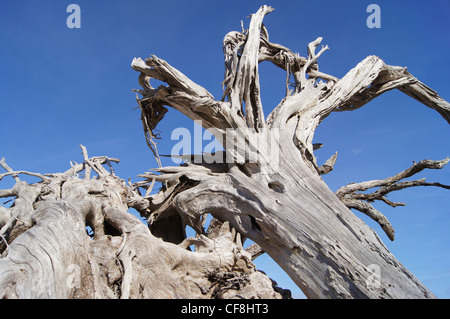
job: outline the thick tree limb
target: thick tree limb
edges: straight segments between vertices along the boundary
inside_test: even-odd
[[[243,50],[237,66],[237,70],[233,86],[229,94],[232,109],[240,108],[244,109],[243,103],[245,103],[245,114],[248,127],[257,129],[265,126],[265,119],[261,103],[258,67],[258,62],[262,22],[265,15],[273,11],[273,8],[263,5],[252,17]]]
[[[15,194],[13,189],[4,189],[0,190],[0,197],[11,197],[15,195],[13,194]]]
[[[450,104],[437,94],[438,93],[427,86],[409,73],[406,67],[400,67],[384,65],[383,66],[373,84],[352,97],[351,99],[337,109],[335,110],[338,111],[353,110],[363,106],[376,97],[387,91],[397,88],[404,93],[412,97],[423,104],[439,112],[444,119],[450,124]]]
[[[286,98],[272,111],[267,120],[271,127],[280,127],[293,117],[297,116],[298,122],[295,137],[296,143],[303,154],[303,158],[311,163],[311,167],[317,169],[312,149],[312,139],[316,128],[324,118],[334,111],[351,110],[361,107],[374,98],[385,92],[396,88],[414,97],[426,105],[436,110],[448,121],[450,114],[450,104],[442,99],[432,90],[408,73],[405,68],[386,65],[382,60],[374,56],[369,56],[333,85],[324,85],[320,87],[311,87]]]

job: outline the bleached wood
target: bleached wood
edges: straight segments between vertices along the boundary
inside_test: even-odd
[[[308,56],[302,57],[284,46],[269,41],[269,33],[262,21],[274,9],[263,5],[251,18],[249,29],[227,33],[223,42],[225,64],[224,93],[221,100],[215,100],[210,93],[167,62],[155,56],[133,59],[131,67],[139,73],[137,99],[146,140],[157,160],[158,168],[139,175],[143,180],[135,184],[127,183],[115,175],[111,163],[120,161],[104,156],[90,157],[82,145],[83,163],[71,163],[71,168],[62,173],[43,174],[12,170],[2,158],[0,165],[5,171],[0,178],[12,177],[16,183],[12,189],[0,190],[0,197],[14,197],[14,206],[0,208],[0,297],[11,298],[280,298],[288,295],[272,285],[268,277],[257,270],[251,260],[263,252],[269,254],[284,270],[309,298],[436,298],[433,294],[393,256],[373,230],[352,213],[349,207],[363,211],[379,222],[388,235],[393,238],[393,229],[386,217],[366,201],[381,200],[392,206],[402,204],[390,202],[384,195],[395,190],[415,186],[447,186],[422,180],[400,181],[427,168],[441,168],[449,161],[422,161],[391,178],[348,185],[333,193],[320,176],[333,170],[337,153],[319,167],[314,152],[321,145],[313,144],[314,133],[320,122],[333,112],[355,110],[389,90],[398,89],[436,111],[450,124],[450,105],[431,89],[407,72],[406,68],[387,65],[377,56],[368,56],[340,79],[318,70],[318,59],[329,47],[316,50],[323,39],[319,37],[307,46]],[[155,129],[167,112],[167,107],[171,107],[200,123],[218,138],[225,150],[222,154],[202,154],[199,161],[190,155],[183,166],[162,167],[154,139],[159,138]],[[265,119],[261,103],[258,64],[266,60],[286,71],[286,95]],[[38,177],[40,182],[30,183],[20,180],[21,173]],[[148,225],[126,211],[131,207],[147,220]],[[197,233],[195,237],[186,238],[186,226],[192,227]],[[256,243],[251,249],[242,249],[247,237]],[[150,84],[154,78],[167,84],[155,88]],[[371,194],[357,193],[373,187],[381,187]],[[382,272],[373,282],[373,265]],[[210,226],[205,230],[206,214],[213,216]],[[155,183],[161,183],[161,191],[153,193]],[[215,158],[226,159],[225,163],[210,162]],[[86,233],[87,225],[94,231],[90,236]],[[274,146],[279,154],[275,161]],[[233,144],[235,138],[244,142]]]
[[[428,183],[423,179],[412,181],[400,181],[418,173],[425,169],[441,169],[449,162],[449,158],[440,161],[424,160],[414,164],[407,169],[391,177],[386,178],[382,180],[375,180],[358,183],[352,183],[337,189],[336,194],[338,197],[347,207],[355,209],[364,213],[379,223],[385,232],[389,239],[394,240],[394,228],[383,214],[373,207],[370,203],[376,200],[380,200],[393,207],[400,206],[404,206],[407,204],[389,201],[385,196],[391,192],[411,187],[422,186],[435,186],[450,189],[450,186],[445,185],[438,183]],[[371,193],[359,193],[376,187],[380,188]]]
[[[106,157],[88,157],[86,148],[81,146],[84,159],[83,164],[77,164],[65,173],[48,174],[41,182],[29,184],[20,180],[18,175],[30,173],[11,170],[3,159],[3,166],[17,181],[14,189],[1,192],[0,196],[15,196],[15,206],[8,208],[0,207],[0,247],[2,254],[0,260],[0,297],[5,298],[209,298],[238,298],[244,295],[248,298],[282,298],[280,294],[265,275],[257,271],[251,260],[251,255],[242,249],[242,244],[237,245],[227,222],[221,224],[218,229],[219,235],[212,238],[202,236],[192,240],[189,244],[195,244],[196,250],[191,252],[184,247],[157,238],[142,221],[127,211],[130,206],[144,214],[148,212],[149,203],[129,185],[100,165],[119,160]],[[91,176],[84,174],[83,179],[75,175],[89,167],[93,169]],[[228,287],[230,280],[246,278],[238,284]],[[94,231],[92,238],[86,233],[86,224]]]
[[[389,252],[375,232],[352,213],[347,206],[358,207],[370,214],[388,229],[390,226],[382,214],[360,201],[340,198],[332,193],[319,176],[332,170],[336,159],[335,155],[319,168],[314,152],[313,137],[318,124],[333,112],[356,109],[383,93],[396,88],[438,111],[448,122],[450,111],[449,104],[401,67],[389,66],[376,56],[367,57],[340,79],[318,70],[318,59],[329,47],[315,50],[322,41],[320,37],[308,45],[308,57],[302,57],[281,45],[270,42],[267,29],[262,23],[262,18],[273,9],[263,6],[251,18],[249,30],[233,31],[225,36],[223,46],[225,61],[224,95],[221,101],[213,101],[209,96],[204,98],[202,107],[196,93],[190,95],[187,83],[167,83],[168,87],[158,89],[150,94],[143,91],[141,101],[145,102],[157,95],[161,103],[179,110],[194,120],[201,119],[205,129],[216,128],[215,135],[230,155],[225,171],[214,173],[201,164],[191,163],[187,166],[158,171],[163,175],[147,174],[144,178],[166,181],[171,187],[157,194],[149,196],[155,207],[148,220],[154,222],[177,212],[185,225],[193,227],[199,234],[203,233],[202,216],[209,212],[217,219],[228,222],[245,238],[251,238],[284,269],[309,298],[431,298],[435,296],[425,287]],[[269,61],[286,71],[286,96],[261,124],[256,55],[258,63]],[[256,135],[243,134],[249,128],[261,132],[265,128],[278,135],[280,160],[277,166],[271,163],[271,148],[258,146]],[[370,285],[371,265],[379,266],[382,274],[380,286]],[[165,70],[154,68],[144,74],[159,79],[167,78],[165,73],[174,68],[165,63]],[[228,142],[237,136],[246,137],[246,145],[234,145],[234,149],[227,148]],[[179,87],[183,87],[183,99],[178,98]],[[259,159],[255,162],[249,161],[253,154]],[[135,70],[146,69],[134,63]],[[295,80],[291,90],[289,81],[291,77]],[[197,83],[192,91],[199,91]]]

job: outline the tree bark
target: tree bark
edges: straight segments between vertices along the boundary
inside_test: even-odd
[[[412,186],[450,187],[424,180],[402,181],[426,168],[442,169],[448,161],[422,161],[392,177],[345,186],[333,193],[320,176],[331,172],[337,159],[337,153],[319,167],[313,151],[322,145],[312,144],[315,128],[332,112],[358,109],[388,90],[398,89],[436,111],[450,124],[450,104],[402,68],[387,65],[377,56],[368,56],[341,79],[318,70],[318,59],[329,47],[316,51],[323,38],[317,38],[307,46],[308,57],[302,57],[283,46],[269,41],[269,34],[263,23],[263,17],[274,9],[263,5],[251,18],[249,29],[226,34],[223,44],[225,62],[224,95],[218,101],[205,89],[163,60],[155,56],[146,59],[134,58],[132,68],[140,73],[138,80],[142,88],[137,99],[146,140],[156,157],[158,168],[140,175],[144,180],[130,185],[115,175],[111,164],[120,160],[104,156],[90,157],[82,145],[83,162],[62,173],[44,174],[12,170],[2,158],[0,165],[5,171],[0,178],[13,177],[16,183],[13,188],[0,190],[0,197],[14,200],[10,207],[0,207],[0,296],[4,298],[288,298],[290,293],[280,288],[253,265],[252,259],[265,251],[275,260],[309,298],[436,298],[433,294],[392,255],[373,230],[348,208],[360,210],[376,220],[392,240],[394,231],[385,217],[369,203],[379,199],[392,206],[402,204],[388,201],[384,196],[389,192]],[[225,151],[211,154],[184,154],[185,164],[162,168],[154,139],[158,137],[154,130],[167,112],[166,106],[176,109],[209,130],[222,145]],[[268,116],[264,115],[260,94],[258,64],[267,60],[286,71],[286,96]],[[20,179],[21,174],[39,178],[40,182],[28,183]],[[132,207],[147,221],[148,226],[128,211]],[[186,238],[186,226],[192,226],[197,236]],[[155,89],[151,84],[151,78],[167,83]],[[256,243],[247,249],[242,248],[247,237]],[[209,226],[205,230],[206,214],[214,216]],[[161,183],[161,191],[153,192],[155,183]],[[363,192],[376,187],[373,193]]]
[[[129,206],[144,212],[148,210],[148,202],[129,185],[102,166],[119,160],[106,157],[88,158],[86,149],[82,146],[85,163],[75,165],[65,173],[43,175],[22,171],[12,171],[2,158],[2,165],[8,172],[0,175],[0,180],[9,175],[17,179],[14,188],[0,193],[0,197],[17,197],[10,208],[1,207],[1,219],[0,298],[229,298],[279,298],[289,296],[289,292],[277,287],[267,276],[257,270],[251,261],[251,255],[242,249],[242,245],[237,244],[228,223],[221,223],[207,236],[185,239],[178,245],[163,240],[153,235],[147,226],[137,217],[127,212]],[[29,184],[18,177],[22,174],[32,175],[43,179],[37,183]],[[92,228],[93,234],[88,235],[86,226]],[[189,245],[195,245],[195,252],[188,249]],[[84,170],[84,177],[79,176]]]
[[[317,59],[327,50],[327,46],[316,52],[322,38],[318,38],[308,45],[308,56],[303,58],[281,45],[270,42],[267,30],[262,23],[263,17],[274,9],[263,5],[252,17],[249,29],[242,32],[230,32],[224,39],[225,68],[224,95],[221,101],[214,100],[212,95],[164,61],[154,56],[144,60],[134,58],[131,66],[141,73],[142,98],[138,100],[142,113],[143,122],[152,120],[155,106],[167,105],[180,111],[212,132],[226,150],[226,161],[206,165],[204,159],[178,167],[163,168],[141,175],[149,181],[167,182],[167,190],[149,198],[155,209],[149,216],[150,223],[156,223],[167,213],[177,211],[185,225],[191,225],[198,233],[202,233],[202,215],[210,213],[219,220],[226,221],[242,235],[254,241],[277,262],[309,298],[434,298],[435,296],[392,255],[374,231],[352,213],[348,207],[369,212],[349,200],[349,196],[338,196],[329,189],[320,176],[331,171],[337,158],[337,153],[319,168],[314,154],[313,135],[320,122],[332,112],[358,109],[387,90],[398,89],[437,111],[450,123],[450,104],[402,68],[387,65],[377,56],[368,56],[341,79],[318,71]],[[269,61],[286,71],[286,96],[265,120],[259,95],[258,62]],[[169,85],[155,89],[150,85],[151,77],[165,82]],[[382,213],[371,216],[383,226]],[[295,83],[289,83],[292,76]]]
[[[183,218],[185,223],[195,228],[198,233],[202,233],[201,216],[207,212],[221,220],[227,221],[245,237],[252,239],[282,267],[309,298],[427,298],[435,296],[426,288],[391,254],[374,231],[352,213],[314,172],[302,161],[298,150],[294,149],[289,145],[282,144],[282,159],[278,168],[271,173],[266,173],[269,169],[266,165],[263,171],[248,173],[235,165],[224,175],[202,174],[188,168],[180,168],[181,176],[176,174],[178,179],[189,179],[192,183],[199,182],[196,186],[171,196],[169,200]],[[373,283],[373,267],[379,267],[380,273],[379,282]]]

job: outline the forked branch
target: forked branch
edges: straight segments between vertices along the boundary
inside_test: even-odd
[[[394,241],[394,230],[392,226],[384,215],[368,203],[378,200],[383,202],[393,207],[407,205],[403,203],[390,201],[385,197],[391,192],[411,187],[420,186],[435,186],[450,190],[450,186],[437,183],[431,183],[425,182],[425,178],[412,181],[402,181],[403,179],[408,178],[420,172],[425,169],[442,169],[449,161],[449,157],[440,161],[426,160],[415,163],[407,169],[391,177],[380,180],[374,180],[358,183],[352,183],[337,189],[336,194],[338,197],[347,207],[355,209],[367,215],[378,222],[390,239]],[[360,193],[376,187],[380,187],[372,193]]]
[[[323,174],[323,168],[319,170],[313,151],[312,141],[317,126],[333,111],[353,110],[363,106],[376,97],[392,89],[398,89],[438,112],[450,123],[450,104],[444,100],[434,91],[419,81],[402,67],[386,65],[381,59],[370,55],[340,79],[319,71],[317,60],[329,47],[324,45],[317,53],[316,51],[323,38],[319,37],[307,46],[307,57],[302,57],[283,46],[269,41],[269,34],[262,21],[265,15],[274,9],[263,5],[251,18],[249,29],[241,32],[234,31],[227,34],[224,39],[223,48],[225,59],[224,95],[221,101],[216,101],[209,92],[163,60],[153,56],[145,60],[134,59],[131,67],[140,72],[139,81],[143,89],[139,91],[143,97],[138,100],[148,143],[159,161],[153,138],[157,136],[155,129],[167,110],[164,105],[175,108],[193,120],[200,121],[205,129],[215,128],[216,137],[225,134],[226,129],[251,128],[258,131],[265,127],[272,129],[285,128],[288,121],[296,121],[297,125],[293,135],[294,147],[300,150],[303,160],[318,174]],[[258,62],[269,61],[286,71],[286,96],[265,120],[260,97]],[[165,82],[168,86],[152,87],[149,81],[153,78]],[[295,79],[294,90],[289,90],[291,75]]]

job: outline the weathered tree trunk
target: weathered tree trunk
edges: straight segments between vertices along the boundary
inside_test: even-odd
[[[416,279],[388,250],[374,231],[352,213],[351,208],[359,210],[377,221],[390,238],[394,239],[394,230],[385,217],[369,203],[379,199],[392,206],[401,205],[387,200],[385,194],[411,186],[449,186],[423,181],[401,181],[425,169],[440,169],[449,161],[424,160],[390,178],[344,186],[334,194],[320,177],[333,169],[337,153],[319,167],[314,154],[313,134],[320,122],[332,112],[357,109],[388,90],[398,89],[437,111],[450,123],[450,105],[403,68],[389,66],[376,56],[367,57],[341,79],[318,71],[317,59],[328,47],[315,52],[322,39],[318,38],[308,45],[308,57],[302,57],[281,45],[270,42],[267,30],[262,23],[264,16],[273,9],[264,5],[252,17],[248,30],[227,33],[224,40],[225,72],[223,99],[218,101],[206,90],[164,61],[154,56],[145,60],[134,59],[131,66],[139,72],[141,117],[148,144],[157,158],[159,167],[141,175],[145,180],[129,185],[115,175],[110,163],[119,161],[105,156],[89,158],[83,145],[83,164],[75,164],[65,173],[42,174],[11,170],[3,158],[0,163],[6,172],[0,178],[11,177],[17,182],[13,188],[0,190],[0,197],[15,199],[11,207],[0,207],[0,297],[9,298],[279,298],[289,296],[251,263],[253,259],[263,251],[269,254],[310,298],[435,298],[433,294]],[[175,108],[213,133],[226,151],[212,154],[196,154],[182,166],[161,167],[156,147],[154,129],[167,111],[166,106]],[[263,113],[259,83],[258,64],[267,60],[286,71],[286,96],[267,117]],[[148,227],[137,217],[126,211],[132,207],[148,220]],[[38,177],[40,182],[28,183],[19,178],[24,174]],[[196,237],[185,238],[187,224],[197,232]],[[167,86],[151,87],[151,78],[165,82]],[[245,238],[252,240],[257,244],[243,250]],[[208,229],[204,228],[207,213],[214,217]],[[163,185],[158,193],[151,192],[156,181]],[[359,193],[375,187],[380,187],[372,193]],[[92,229],[90,236],[86,232],[86,225]]]
[[[280,165],[274,169],[268,164],[252,171],[251,165],[233,165],[227,173],[219,175],[201,173],[188,167],[179,169],[184,175],[176,177],[182,180],[185,178],[197,185],[188,190],[182,190],[177,195],[171,194],[171,203],[185,220],[185,223],[194,227],[201,234],[201,215],[208,212],[218,219],[227,221],[245,237],[251,238],[283,268],[309,298],[425,298],[434,297],[388,250],[374,231],[348,209],[325,184],[318,174],[314,173],[303,161],[298,150],[292,147],[292,142],[288,139],[280,138]],[[379,278],[372,272],[376,269],[381,270]]]
[[[236,233],[232,231],[227,223],[217,223],[207,236],[186,239],[178,245],[164,241],[154,236],[142,221],[126,211],[131,206],[145,212],[149,204],[130,186],[101,166],[117,160],[105,157],[88,158],[84,146],[85,163],[75,165],[65,173],[43,175],[20,171],[12,171],[3,159],[1,163],[8,172],[0,175],[0,180],[10,174],[17,182],[13,189],[0,191],[0,197],[17,197],[11,208],[1,207],[1,222],[0,297],[5,298],[235,298],[280,298],[288,292],[276,287],[269,278],[257,270],[251,261],[251,255],[235,242]],[[19,174],[27,174],[42,178],[41,182],[30,184],[19,179]],[[94,233],[88,236],[86,226],[91,227]],[[191,244],[196,246],[195,252],[187,249]],[[96,176],[91,178],[91,170],[95,170]],[[84,170],[84,178],[77,176]]]
[[[343,187],[337,195],[332,192],[319,176],[332,171],[337,153],[319,168],[314,157],[313,134],[319,123],[333,111],[352,110],[361,107],[382,93],[396,88],[434,109],[450,123],[450,105],[429,88],[407,72],[405,68],[389,66],[376,56],[369,56],[340,79],[318,71],[317,59],[328,47],[315,51],[323,38],[316,39],[308,45],[308,57],[304,58],[284,47],[270,42],[267,30],[262,23],[263,17],[273,9],[264,5],[252,16],[249,29],[227,34],[224,40],[225,68],[224,95],[221,101],[214,100],[211,94],[164,61],[154,56],[145,60],[133,59],[132,67],[141,73],[140,79],[142,99],[137,99],[142,111],[142,120],[148,141],[152,140],[153,130],[166,112],[165,105],[175,108],[211,131],[224,147],[225,153],[206,154],[183,166],[154,169],[155,173],[140,175],[148,180],[166,182],[167,190],[149,198],[154,207],[149,217],[150,223],[156,225],[167,215],[172,216],[176,210],[186,225],[190,225],[202,234],[202,215],[208,213],[223,221],[228,221],[240,234],[253,240],[283,268],[309,298],[435,298],[388,250],[376,234],[348,209],[355,208],[376,219],[393,240],[393,230],[385,217],[365,201],[382,200],[393,206],[383,195],[391,191],[419,185],[447,186],[436,183],[428,184],[421,180],[416,185],[399,181],[426,168],[443,168],[448,159],[412,168],[409,173],[373,183],[362,184],[360,188]],[[287,72],[286,98],[265,118],[260,98],[258,64],[263,61],[270,61]],[[385,186],[371,196],[354,191]],[[166,82],[169,86],[152,87],[150,83],[151,77]],[[289,83],[292,76],[295,84]]]

